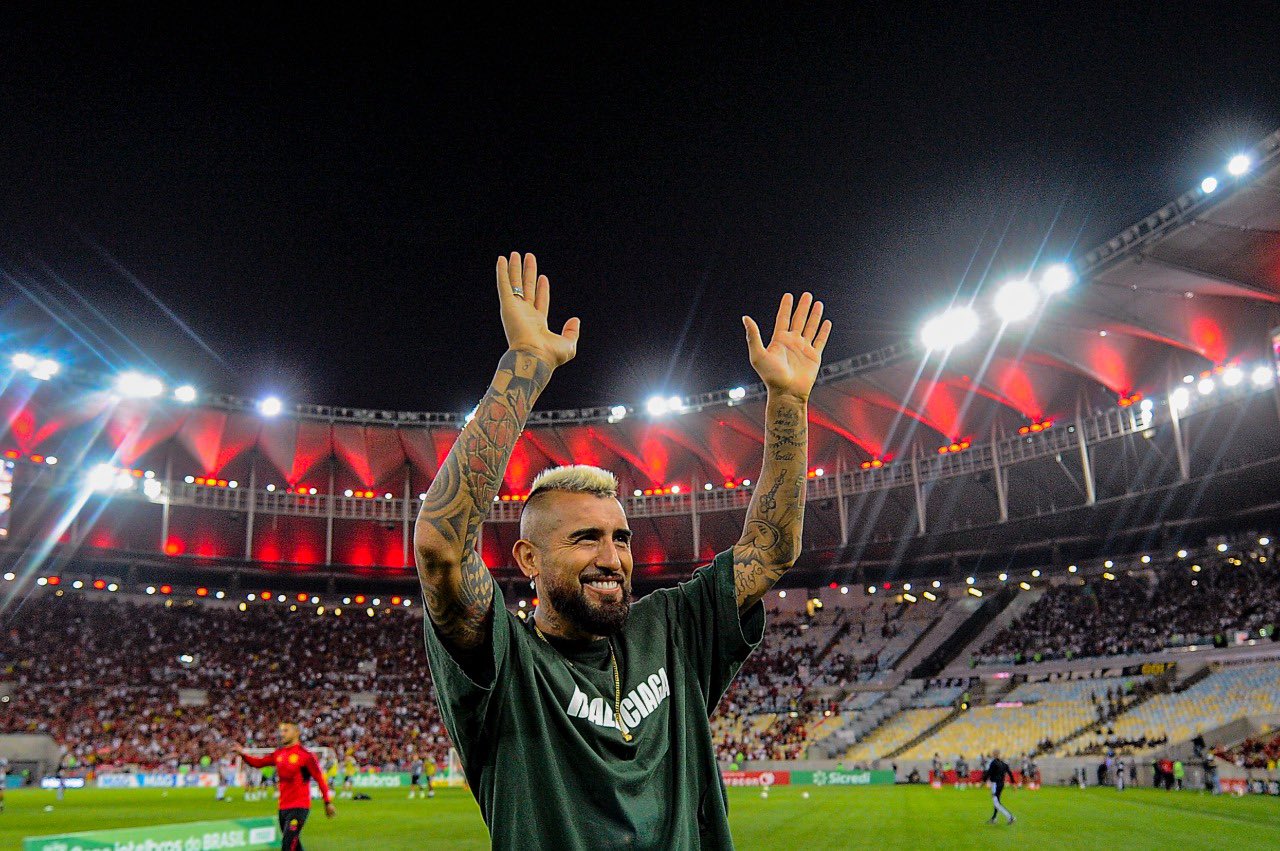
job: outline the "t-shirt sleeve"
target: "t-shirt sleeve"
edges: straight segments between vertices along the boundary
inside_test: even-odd
[[[442,718],[464,762],[473,748],[480,740],[493,695],[499,686],[508,655],[511,628],[509,622],[510,615],[503,604],[501,595],[495,584],[488,637],[485,643],[462,661],[445,645],[429,615],[425,619],[425,645]]]
[[[685,656],[702,687],[708,714],[713,712],[721,697],[747,657],[758,645],[763,636],[765,622],[764,605],[758,602],[740,615],[737,604],[731,551],[725,551],[716,556],[711,564],[697,570],[692,578],[673,589],[657,592],[665,597],[670,619],[679,636]]]

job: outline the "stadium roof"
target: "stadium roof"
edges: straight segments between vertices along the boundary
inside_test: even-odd
[[[930,352],[914,340],[827,365],[812,401],[811,460],[829,469],[926,451],[963,440],[978,442],[1035,422],[1109,407],[1130,394],[1164,392],[1179,378],[1243,358],[1257,358],[1267,351],[1269,330],[1280,322],[1280,140],[1278,131],[1248,152],[1252,168],[1238,177],[1222,172],[1215,189],[1194,188],[1076,261],[1077,284],[1044,302],[1030,321],[1001,328],[987,299],[971,305],[984,319],[976,338],[946,353]],[[223,396],[195,402],[121,400],[102,385],[102,376],[72,375],[86,392],[7,390],[0,399],[13,438],[22,452],[49,452],[70,435],[98,429],[124,466],[171,466],[173,473],[248,479],[252,467],[259,482],[327,487],[331,458],[336,485],[400,492],[408,470],[413,490],[424,489],[457,436],[463,414],[398,412],[287,405],[279,417],[263,417],[253,401]],[[507,473],[507,490],[519,494],[539,470],[558,463],[594,463],[617,471],[629,489],[752,478],[758,466],[762,435],[761,387],[711,392],[681,400],[682,409],[654,417],[643,406],[538,412],[521,438]]]

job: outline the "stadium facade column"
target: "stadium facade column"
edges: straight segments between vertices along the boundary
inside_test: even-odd
[[[333,547],[333,534],[335,491],[335,456],[331,453],[328,459],[329,473],[328,490],[326,502],[326,528],[325,551],[325,566],[332,565]]]
[[[700,557],[701,550],[700,539],[700,517],[697,509],[696,502],[702,486],[696,475],[692,477],[690,492],[691,529],[693,552],[693,559],[695,563]]]
[[[917,515],[919,536],[927,535],[926,510],[926,503],[919,473],[920,448],[917,444],[913,446],[911,464],[913,485]]]
[[[251,452],[250,461],[249,486],[246,496],[247,503],[245,543],[244,548],[244,561],[248,562],[252,560],[252,548],[255,518],[256,496],[256,454]]]
[[[403,492],[402,529],[402,567],[409,568],[410,548],[411,512],[410,508],[411,490],[411,468],[407,460],[404,466],[405,476]]]
[[[1001,465],[999,457],[999,449],[997,429],[997,424],[992,422],[990,444],[995,486],[999,512],[999,521],[1003,523],[1008,521],[1008,473]]]
[[[165,548],[168,540],[170,519],[170,506],[172,486],[172,450],[170,449],[166,457],[164,479],[164,488],[161,503],[161,523],[159,549],[160,553],[165,553]]]
[[[1096,502],[1096,490],[1091,461],[1089,453],[1087,436],[1085,432],[1083,412],[1080,400],[1078,398],[1076,409],[1076,434],[1081,461],[1083,479],[1085,488],[1086,500],[1085,504],[1092,507]]]
[[[837,459],[837,472],[835,484],[837,509],[838,513],[840,541],[842,547],[848,546],[848,519],[845,500],[843,481],[846,470],[845,458],[842,453]]]
[[[1188,481],[1190,472],[1188,450],[1184,439],[1178,407],[1172,400],[1172,394],[1168,394],[1169,401],[1168,408],[1170,416],[1180,479],[1184,481]]]

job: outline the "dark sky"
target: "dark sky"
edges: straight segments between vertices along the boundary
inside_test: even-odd
[[[42,344],[91,368],[148,367],[212,390],[352,406],[465,411],[475,403],[503,347],[491,275],[499,251],[535,250],[554,285],[553,321],[583,317],[580,358],[556,376],[543,407],[639,402],[655,391],[691,393],[750,381],[738,316],[770,317],[781,291],[813,289],[837,324],[828,357],[844,357],[899,339],[951,296],[1026,269],[1031,260],[1086,249],[1192,186],[1236,150],[1280,126],[1280,26],[1273,8],[1233,5],[1209,17],[1173,3],[1115,4],[1058,15],[920,7],[793,13],[688,11],[638,18],[508,19],[434,10],[430,19],[316,18],[309,10],[220,20],[135,16],[0,21],[0,263],[12,279],[0,282],[0,347]],[[95,345],[78,344],[33,302],[42,304]],[[122,269],[156,295],[172,315],[152,305]]]

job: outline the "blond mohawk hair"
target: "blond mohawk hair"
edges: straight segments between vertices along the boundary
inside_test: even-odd
[[[532,499],[540,493],[552,491],[560,491],[591,494],[601,497],[617,498],[619,485],[616,476],[610,471],[590,465],[566,465],[545,470],[536,476],[532,483],[528,499]]]

